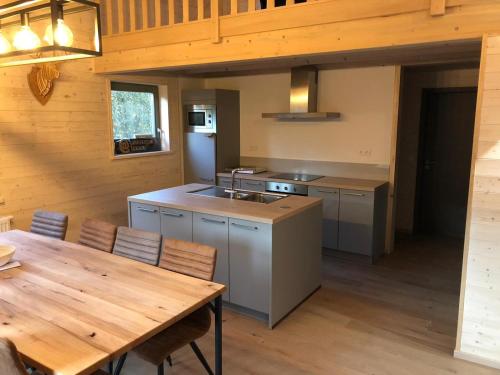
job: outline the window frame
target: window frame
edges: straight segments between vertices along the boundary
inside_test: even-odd
[[[143,156],[154,155],[160,153],[169,152],[163,149],[163,136],[164,130],[162,127],[162,114],[160,100],[161,100],[159,86],[153,83],[138,83],[126,81],[114,80],[115,79],[109,81],[110,116],[111,122],[112,148],[111,152],[113,158],[122,158]],[[115,125],[113,119],[113,106],[112,91],[137,92],[149,93],[153,94],[155,125],[155,132],[154,136],[155,142],[155,149],[144,151],[139,152],[121,153],[116,153],[116,141],[121,140],[115,137]]]

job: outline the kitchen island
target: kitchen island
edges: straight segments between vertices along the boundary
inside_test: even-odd
[[[321,286],[321,255],[322,199],[313,197],[287,196],[267,203],[223,197],[199,195],[216,188],[200,184],[190,184],[129,197],[129,225],[134,228],[157,232],[167,237],[197,242],[216,247],[218,251],[215,281],[229,287],[223,298],[227,305],[239,311],[267,321],[271,328],[311,294]]]

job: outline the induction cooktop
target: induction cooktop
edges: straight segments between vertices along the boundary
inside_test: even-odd
[[[308,182],[316,180],[325,176],[317,175],[302,174],[286,173],[282,173],[284,174],[279,174],[271,176],[269,177],[272,178],[296,181],[304,182]]]

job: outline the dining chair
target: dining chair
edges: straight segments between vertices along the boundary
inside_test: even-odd
[[[158,334],[133,350],[141,358],[157,367],[158,375],[164,375],[164,362],[167,358],[171,366],[171,354],[177,350],[189,344],[209,375],[214,373],[195,341],[203,336],[209,331],[211,324],[211,305],[207,304]],[[159,267],[179,273],[209,281],[213,280],[215,270],[217,249],[209,246],[173,239],[164,239],[163,247]]]
[[[113,254],[125,257],[145,263],[153,265],[157,265],[159,259],[161,243],[161,234],[150,232],[120,226],[117,231],[116,240],[113,249]]]
[[[21,359],[16,347],[13,342],[5,338],[0,338],[0,375],[27,375],[29,374]],[[109,374],[102,370],[98,370],[91,375],[104,375]],[[43,375],[35,370],[30,374],[39,375]]]
[[[4,338],[0,338],[0,374],[5,375],[27,375],[28,373],[25,368],[23,364],[15,346],[10,340]]]
[[[117,226],[107,222],[95,219],[86,218],[81,227],[79,243],[89,247],[107,252],[112,252],[116,237],[117,231]]]
[[[31,232],[45,236],[63,240],[65,239],[67,229],[68,225],[68,216],[62,213],[52,212],[40,210],[36,210],[33,215],[31,227]]]

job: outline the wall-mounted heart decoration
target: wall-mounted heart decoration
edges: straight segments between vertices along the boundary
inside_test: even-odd
[[[57,68],[55,64],[49,64],[45,64],[37,65],[33,67],[31,72],[28,75],[28,82],[31,90],[36,99],[43,105],[47,103],[51,96],[53,92],[54,88],[54,80],[60,77],[60,73]]]

